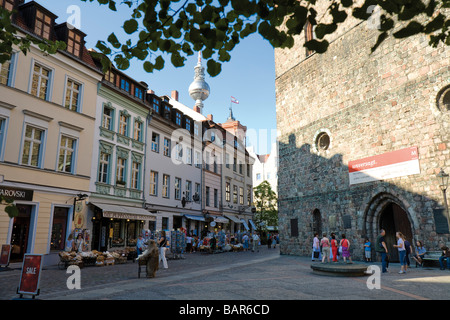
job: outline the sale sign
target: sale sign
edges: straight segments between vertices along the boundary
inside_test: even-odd
[[[393,178],[415,174],[419,174],[420,172],[418,149],[416,146],[374,156],[352,161],[350,161],[348,165],[350,185]]]
[[[37,254],[25,254],[24,257],[21,275],[19,287],[17,293],[22,294],[39,295],[39,287],[40,273],[42,268],[42,264],[43,260],[42,259],[43,255]]]
[[[0,258],[0,266],[8,266],[9,264],[11,248],[11,245],[6,244],[2,245],[2,246]]]

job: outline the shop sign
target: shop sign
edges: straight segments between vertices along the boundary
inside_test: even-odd
[[[39,285],[41,269],[42,269],[43,255],[41,254],[25,254],[24,257],[21,274],[19,286],[17,293],[21,295],[24,294],[32,295],[34,296],[39,294]]]
[[[418,151],[418,147],[411,147],[399,150],[374,156],[352,161],[350,161],[348,165],[350,185],[388,179],[416,174],[420,174],[420,169]]]
[[[11,245],[7,244],[2,245],[2,246],[0,258],[0,266],[8,266],[9,264],[11,248]]]
[[[22,189],[12,188],[13,187],[0,186],[0,196],[5,196],[3,197],[13,200],[33,201],[33,190]]]

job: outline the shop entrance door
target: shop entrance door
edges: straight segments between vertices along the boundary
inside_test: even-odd
[[[399,250],[392,246],[397,243],[396,232],[398,231],[402,233],[411,244],[412,242],[412,233],[411,224],[409,220],[406,212],[398,205],[394,203],[389,203],[385,208],[381,214],[380,219],[380,228],[383,228],[386,232],[385,238],[389,253],[390,261],[395,262],[399,262],[398,251]]]
[[[32,206],[28,205],[24,205],[18,204],[17,207],[19,212],[18,216],[14,218],[12,231],[10,243],[12,247],[11,250],[10,262],[18,262],[22,261],[25,253],[27,253],[28,244],[30,229],[31,214],[32,210]]]

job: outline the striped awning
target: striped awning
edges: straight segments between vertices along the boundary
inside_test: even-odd
[[[124,206],[108,204],[100,203],[91,203],[95,206],[101,209],[103,214],[103,217],[108,218],[122,219],[139,220],[143,220],[156,221],[156,216],[145,209],[138,207]]]

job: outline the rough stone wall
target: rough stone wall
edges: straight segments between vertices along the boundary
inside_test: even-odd
[[[426,37],[418,36],[400,41],[390,37],[371,55],[370,49],[376,41],[378,32],[361,23],[346,28],[344,33],[335,38],[325,54],[314,54],[305,60],[298,51],[305,52],[301,38],[292,50],[275,50],[276,74],[277,120],[279,133],[279,169],[278,182],[281,252],[285,254],[310,255],[312,243],[312,212],[316,209],[320,210],[322,231],[327,232],[345,233],[355,247],[354,258],[362,258],[362,244],[365,236],[376,237],[378,230],[379,214],[384,202],[375,199],[392,197],[408,214],[415,240],[423,240],[430,250],[437,250],[442,243],[450,244],[450,234],[437,234],[432,210],[444,207],[442,193],[438,186],[436,176],[441,167],[450,174],[450,111],[438,107],[436,102],[439,91],[450,84],[450,48],[445,47],[431,48]],[[419,153],[420,174],[349,186],[347,162],[417,145]],[[319,132],[327,132],[332,140],[327,151],[317,151],[315,138]],[[299,237],[291,237],[291,219],[298,219]],[[351,221],[351,228],[344,228],[344,216]]]

